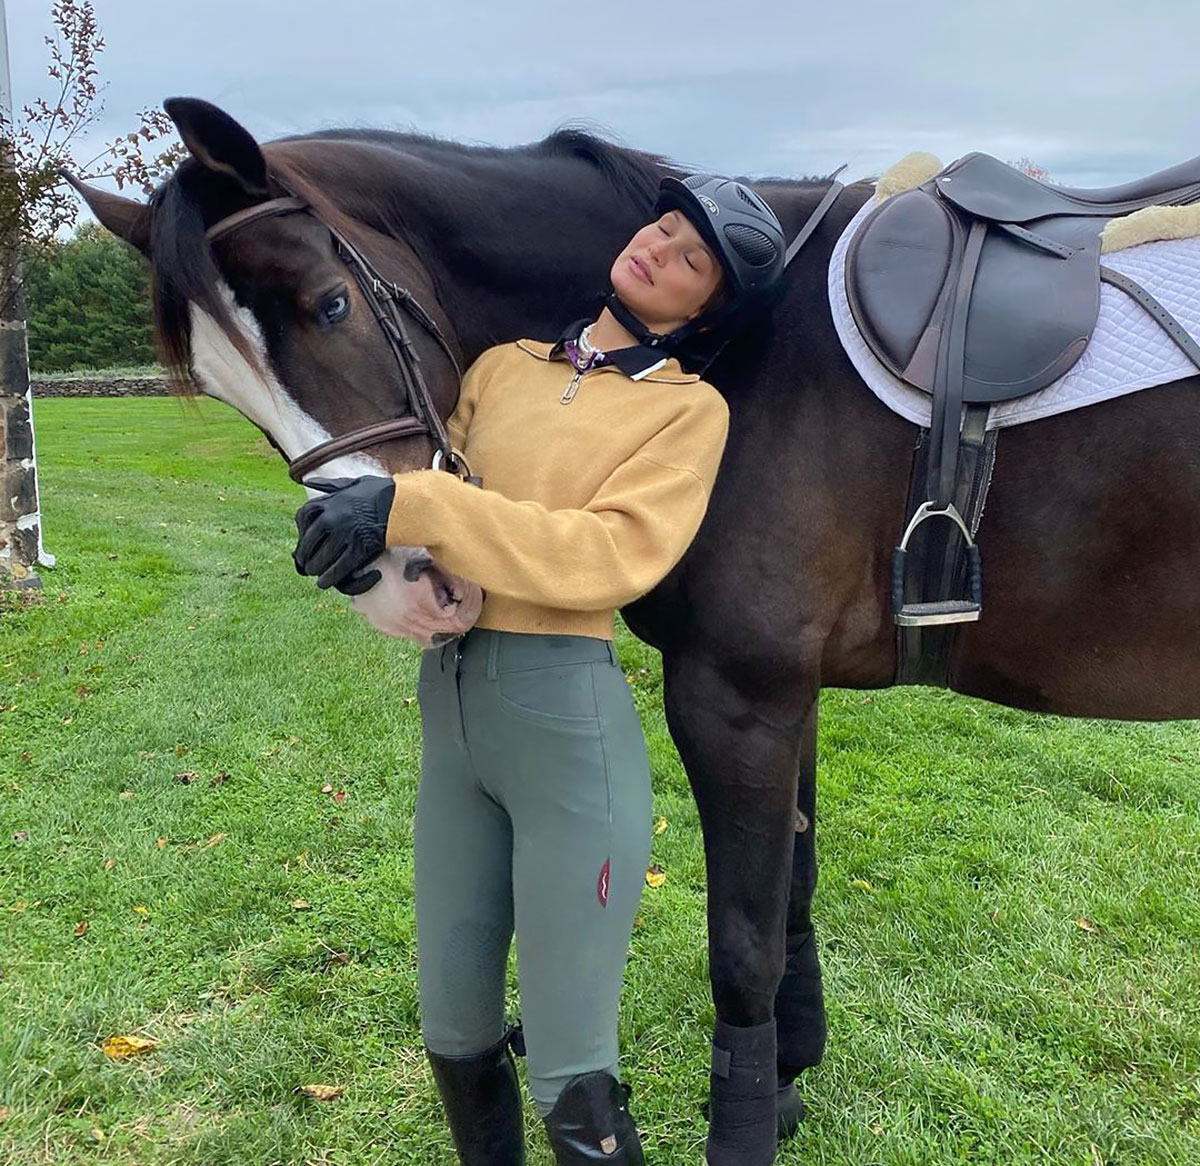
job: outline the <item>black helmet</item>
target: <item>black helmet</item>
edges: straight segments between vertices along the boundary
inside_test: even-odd
[[[775,214],[755,192],[738,181],[694,173],[681,181],[671,176],[662,180],[655,212],[660,215],[671,209],[678,209],[692,222],[723,267],[731,299],[747,307],[768,297],[782,275],[785,261],[786,243],[783,230]]]
[[[681,180],[670,176],[662,180],[655,209],[657,215],[676,208],[690,220],[722,266],[725,276],[727,294],[719,307],[708,310],[668,336],[650,331],[617,297],[615,291],[609,295],[608,306],[618,320],[644,344],[676,350],[696,334],[718,328],[769,304],[780,283],[785,266],[786,242],[783,230],[773,211],[753,190],[735,180],[695,173]]]

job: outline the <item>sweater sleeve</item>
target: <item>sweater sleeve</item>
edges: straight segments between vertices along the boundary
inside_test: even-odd
[[[551,510],[536,502],[516,502],[494,491],[476,488],[443,471],[421,471],[395,475],[396,491],[387,529],[387,545],[424,545],[442,566],[490,591],[519,600],[567,610],[602,610],[622,606],[652,589],[682,557],[695,535],[706,511],[728,429],[728,412],[723,400],[715,392],[683,413],[610,474],[587,505],[579,509]]]
[[[456,407],[446,423],[454,448],[463,453],[469,427],[482,392],[493,371],[501,361],[504,351],[512,345],[498,345],[484,351],[471,365],[463,375]]]

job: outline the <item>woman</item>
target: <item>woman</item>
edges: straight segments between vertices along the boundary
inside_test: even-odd
[[[415,833],[415,876],[423,1037],[462,1163],[504,1166],[524,1162],[519,1091],[503,1014],[507,953],[515,931],[529,1085],[560,1164],[644,1162],[618,1071],[617,1014],[630,935],[650,850],[651,788],[642,730],[612,644],[614,610],[652,589],[682,557],[703,519],[725,441],[729,414],[721,395],[671,356],[701,338],[707,347],[767,300],[783,274],[784,239],[778,221],[757,195],[733,181],[696,175],[662,182],[656,220],[638,231],[612,265],[610,298],[596,320],[572,325],[555,345],[525,341],[490,348],[469,369],[448,430],[484,489],[434,470],[355,480],[300,508],[296,564],[323,587],[347,584],[389,545],[426,546],[441,567],[481,584],[486,596],[476,627],[452,643],[424,652],[418,686],[424,738]]]

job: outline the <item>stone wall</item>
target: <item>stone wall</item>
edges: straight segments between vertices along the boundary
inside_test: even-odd
[[[46,380],[33,375],[31,381],[34,399],[54,397],[107,397],[160,396],[169,395],[167,379],[162,376],[114,378],[75,378]]]

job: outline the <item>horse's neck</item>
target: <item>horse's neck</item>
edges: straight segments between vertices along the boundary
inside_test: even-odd
[[[430,273],[445,313],[453,322],[461,347],[469,361],[491,344],[524,336],[550,338],[563,326],[594,307],[607,286],[609,265],[645,217],[614,195],[605,178],[582,161],[573,166],[540,167],[526,158],[505,166],[451,153],[444,159],[410,155],[399,149],[387,152],[381,165],[358,164],[347,210],[382,233],[407,242]]]

